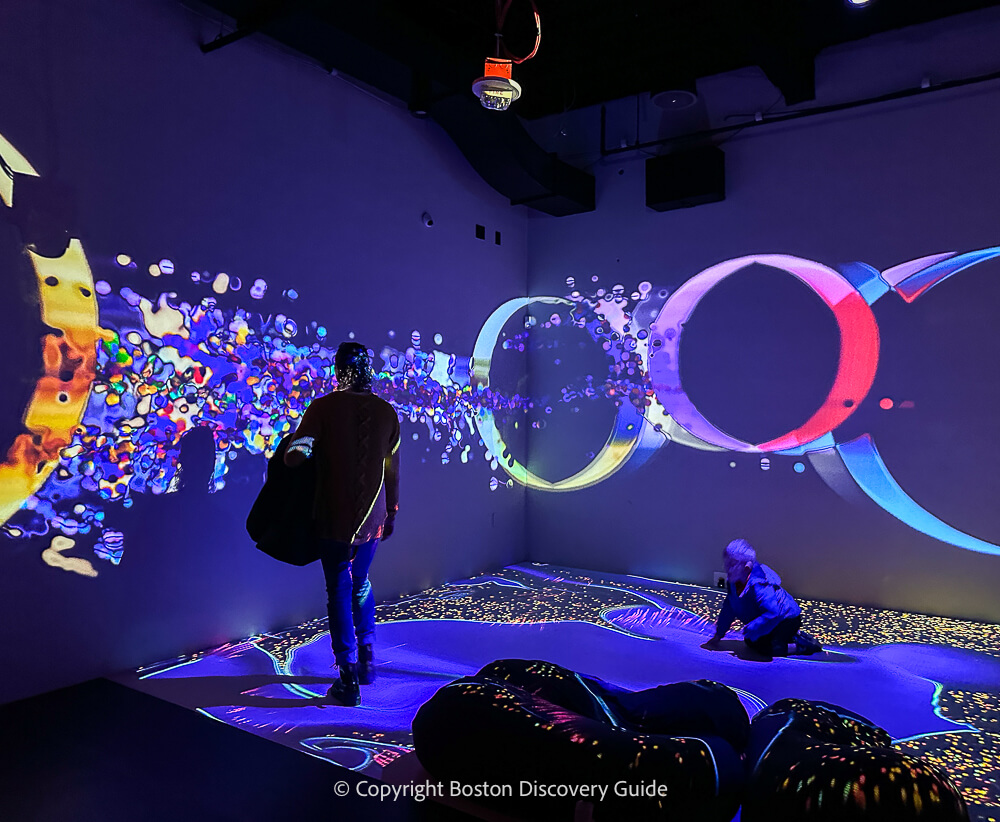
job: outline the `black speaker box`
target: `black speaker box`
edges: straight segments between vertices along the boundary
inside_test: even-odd
[[[646,161],[646,206],[660,212],[725,200],[725,179],[724,152],[716,146],[704,146],[651,158]]]

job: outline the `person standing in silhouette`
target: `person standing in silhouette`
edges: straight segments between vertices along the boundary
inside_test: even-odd
[[[285,463],[295,468],[307,459],[316,460],[317,484],[313,512],[327,588],[331,643],[340,677],[329,689],[328,699],[355,707],[361,702],[360,685],[374,682],[375,602],[368,575],[379,539],[387,539],[393,532],[398,503],[400,424],[392,405],[371,393],[375,375],[367,349],[356,342],[343,342],[334,356],[338,390],[314,400],[308,407],[285,453]]]

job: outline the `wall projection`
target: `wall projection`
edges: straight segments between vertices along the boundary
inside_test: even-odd
[[[412,453],[459,471],[475,464],[493,492],[518,484],[548,492],[573,492],[604,482],[624,468],[635,469],[668,443],[709,453],[760,454],[762,468],[779,458],[793,459],[796,473],[812,470],[836,495],[873,502],[912,529],[962,549],[996,555],[1000,547],[944,521],[907,494],[868,433],[844,438],[837,433],[865,402],[880,366],[880,330],[871,306],[880,300],[926,301],[928,291],[950,277],[1000,256],[1000,247],[919,257],[882,270],[858,262],[835,266],[779,253],[751,255],[718,263],[688,278],[672,291],[650,281],[604,289],[596,276],[581,284],[568,277],[564,294],[513,298],[486,315],[472,351],[448,351],[442,334],[387,332],[385,340],[367,340],[381,366],[377,391],[398,409]],[[89,577],[121,563],[129,546],[115,513],[141,496],[175,492],[182,482],[182,439],[194,430],[210,435],[214,454],[210,491],[224,492],[233,461],[269,456],[312,399],[334,389],[333,352],[349,331],[343,310],[314,319],[298,306],[296,289],[271,278],[205,271],[170,259],[134,260],[126,248],[97,260],[77,237],[56,257],[25,248],[37,281],[40,321],[50,330],[41,337],[41,373],[22,415],[23,430],[8,444],[0,471],[0,524],[7,540],[43,540],[45,563]],[[821,300],[835,323],[840,346],[826,398],[797,426],[763,441],[740,439],[708,419],[682,381],[685,329],[700,303],[719,285],[753,267],[765,267],[797,280]],[[547,477],[512,448],[511,441],[540,427],[556,402],[575,410],[589,404],[614,409],[610,432],[582,469]],[[553,340],[563,333],[599,352],[598,367],[562,383],[551,368],[522,384],[498,377],[499,361],[525,355],[542,332]],[[0,210],[9,221],[21,179],[38,175],[28,160],[0,135]],[[284,311],[262,310],[269,287],[282,292]],[[178,297],[181,279],[188,294],[202,292],[196,299]]]

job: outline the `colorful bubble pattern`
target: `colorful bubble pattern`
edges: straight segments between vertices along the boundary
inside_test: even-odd
[[[107,522],[109,504],[131,505],[136,494],[164,494],[180,488],[181,438],[198,426],[211,430],[215,451],[211,491],[224,489],[231,462],[242,454],[270,457],[281,437],[293,431],[310,400],[337,388],[333,368],[335,348],[323,344],[328,331],[317,322],[305,323],[281,313],[265,315],[242,307],[222,308],[214,295],[195,302],[178,299],[175,291],[148,298],[126,285],[115,291],[106,280],[95,283],[101,325],[107,333],[97,344],[96,375],[83,416],[50,479],[2,527],[8,537],[27,538],[56,533],[75,538],[90,535],[96,556],[117,566],[125,552],[126,536]],[[486,458],[495,471],[498,466],[477,435],[471,417],[485,407],[500,415],[517,414],[526,404],[520,396],[509,399],[495,389],[474,387],[469,380],[469,358],[435,350],[421,351],[419,331],[413,331],[410,347],[402,351],[385,344],[376,354],[381,366],[375,391],[394,405],[401,418],[418,426],[411,439],[427,439],[425,453],[444,463]],[[124,253],[117,257],[118,277],[139,267]],[[174,268],[169,259],[154,263],[158,276],[168,276]],[[219,279],[210,275],[198,280],[218,292]],[[262,293],[267,284],[262,279],[253,286]],[[299,295],[289,288],[284,295],[291,301]],[[491,487],[508,487],[506,477]]]
[[[196,427],[210,429],[215,447],[211,491],[224,489],[232,461],[244,454],[269,456],[282,436],[292,431],[310,400],[335,388],[328,327],[279,312],[267,315],[253,308],[267,293],[267,281],[258,277],[248,291],[251,306],[224,308],[218,298],[243,287],[239,276],[193,270],[191,283],[212,292],[200,300],[185,301],[169,290],[147,298],[128,285],[114,289],[108,280],[148,274],[162,284],[180,268],[166,257],[143,267],[126,254],[119,254],[108,277],[94,283],[101,330],[96,346],[96,374],[82,418],[48,478],[1,527],[8,536],[21,539],[58,533],[94,549],[98,558],[117,565],[126,555],[126,535],[102,540],[104,529],[117,530],[107,516],[109,504],[131,505],[135,494],[163,494],[180,488],[181,438]],[[653,381],[648,370],[655,322],[670,301],[683,295],[683,288],[672,295],[645,282],[632,291],[621,284],[602,289],[594,275],[590,291],[572,290],[567,298],[536,298],[544,304],[540,318],[529,314],[517,334],[498,333],[494,350],[548,352],[557,368],[562,364],[567,330],[580,329],[605,353],[607,371],[557,379],[535,398],[507,392],[477,373],[469,356],[421,348],[422,342],[444,338],[415,330],[400,336],[404,350],[385,343],[375,354],[381,362],[376,391],[394,405],[402,419],[417,427],[406,439],[428,440],[420,459],[463,464],[482,459],[494,474],[487,483],[491,491],[513,487],[513,481],[560,491],[598,483],[625,464],[634,469],[667,440],[710,451],[719,447],[691,433],[691,426],[672,418],[675,397]],[[586,402],[613,403],[620,411],[606,443],[580,443],[591,463],[576,482],[539,478],[519,466],[497,430],[535,410],[530,426],[541,429],[560,402],[578,412]],[[872,458],[850,467],[853,479],[872,500],[908,525],[947,543],[996,554],[1000,548],[942,524],[899,489],[888,499],[868,489],[872,477],[880,488],[895,483],[884,464]],[[787,469],[801,475],[807,464],[789,459],[805,449],[834,446],[830,432],[825,437],[792,450],[760,458],[763,471]],[[933,284],[980,261],[1000,256],[1000,248],[959,255],[945,267],[934,266]],[[891,285],[902,287],[927,261],[919,260],[884,273]],[[840,289],[852,289],[849,276],[795,257],[795,265],[823,271]],[[289,304],[300,296],[294,287],[280,292]],[[487,443],[480,434],[486,418],[492,421]],[[872,302],[888,290],[887,286],[867,295]],[[853,443],[836,446],[842,458]],[[729,269],[752,258],[726,262]],[[676,331],[660,328],[664,339]]]

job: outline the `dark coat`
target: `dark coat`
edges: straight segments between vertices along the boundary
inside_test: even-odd
[[[274,558],[293,565],[303,566],[320,558],[313,515],[316,481],[315,462],[311,459],[294,469],[284,464],[284,452],[293,436],[289,435],[282,439],[275,453],[268,461],[266,480],[247,517],[246,526],[247,532],[260,550]]]

